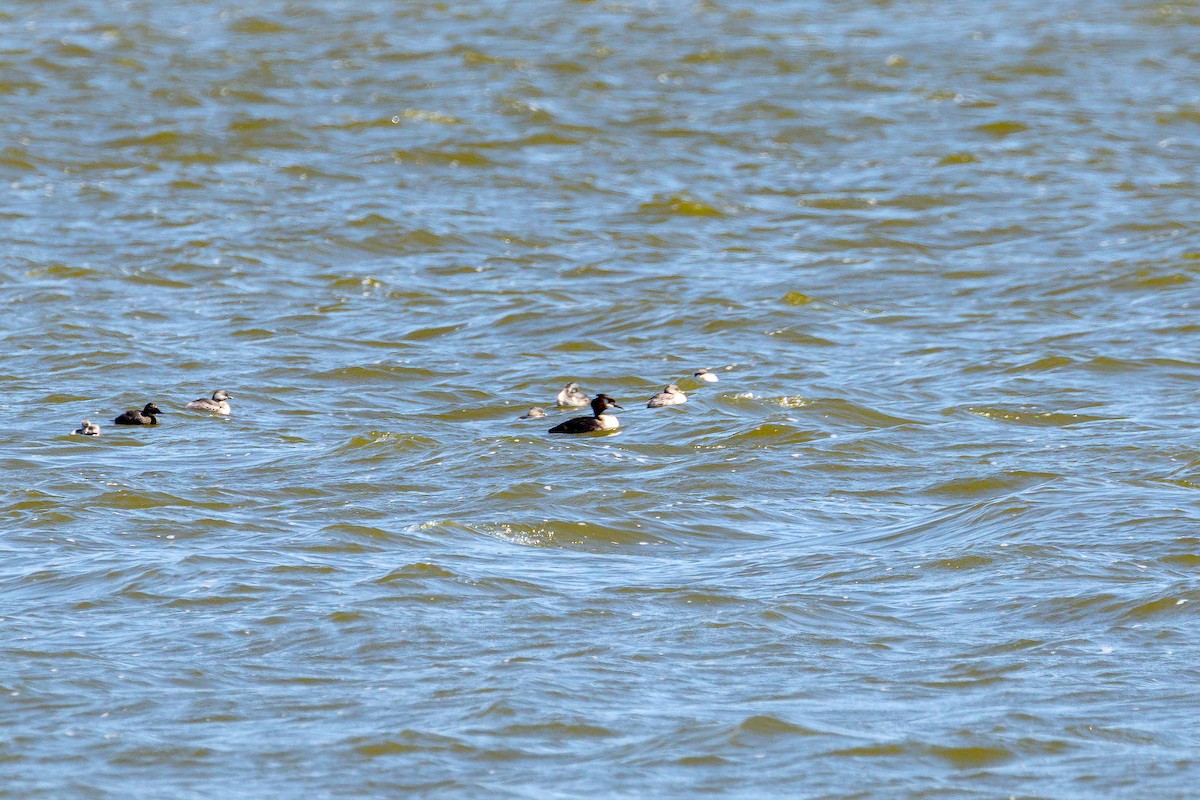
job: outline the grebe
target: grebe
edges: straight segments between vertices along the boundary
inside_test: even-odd
[[[158,425],[157,415],[162,413],[155,404],[152,402],[147,404],[139,411],[135,409],[126,411],[115,419],[114,423],[120,425]]]
[[[531,407],[525,414],[520,417],[520,419],[536,419],[543,418],[547,416],[546,412],[541,407]]]
[[[693,378],[699,381],[711,383],[718,382],[719,379],[717,375],[704,368],[696,370],[693,374]]]
[[[622,408],[614,399],[605,394],[599,394],[591,402],[593,417],[576,417],[568,420],[550,429],[549,433],[564,433],[573,434],[616,429],[620,424],[615,416],[604,413],[608,408]]]
[[[231,396],[226,390],[217,390],[212,395],[211,399],[203,398],[195,400],[186,404],[185,408],[193,410],[204,411],[225,415],[231,415],[231,407],[228,400]]]
[[[682,404],[687,402],[687,397],[679,388],[676,384],[670,384],[664,388],[662,392],[658,393],[651,397],[647,404],[647,408],[652,408],[676,405]]]
[[[572,407],[584,407],[588,405],[591,400],[588,395],[580,391],[577,383],[573,382],[569,382],[558,394],[556,399],[559,406]]]
[[[563,391],[558,392],[558,405],[571,405],[571,407],[583,407],[592,401],[592,399],[580,391],[580,386],[573,379],[570,383],[563,386]]]
[[[82,422],[80,428],[73,431],[74,434],[90,436],[97,436],[101,435],[101,431],[100,426],[85,419]]]

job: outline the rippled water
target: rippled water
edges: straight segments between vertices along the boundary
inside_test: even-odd
[[[47,0],[0,8],[0,217],[3,221],[0,542],[0,796],[7,797],[851,797],[1183,797],[1195,791],[1200,473],[1197,332],[1200,11],[1196,3],[606,2],[437,4],[372,2],[106,3]],[[518,421],[572,378],[623,403],[618,433],[571,439],[545,433],[569,412]],[[165,410],[158,429],[117,429],[111,418],[153,400]],[[234,394],[228,420],[182,409],[220,387]],[[645,399],[672,381],[691,395],[686,406],[646,410]],[[105,426],[98,440],[69,434],[83,417]],[[711,386],[689,378],[701,366],[721,375]]]

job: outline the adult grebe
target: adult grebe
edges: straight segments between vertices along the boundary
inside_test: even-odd
[[[550,429],[549,433],[561,433],[574,434],[616,429],[619,425],[617,418],[612,415],[604,413],[608,408],[622,408],[614,399],[605,394],[599,394],[591,402],[593,417],[576,417],[568,420]]]
[[[158,425],[157,416],[163,412],[152,402],[147,404],[139,411],[135,409],[126,411],[115,419],[114,423],[120,425]]]

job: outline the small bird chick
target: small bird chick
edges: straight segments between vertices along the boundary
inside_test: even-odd
[[[652,408],[676,405],[682,404],[687,402],[687,397],[676,384],[671,384],[665,387],[663,391],[652,396],[648,402],[647,407]]]
[[[590,397],[579,390],[578,384],[574,382],[569,382],[558,394],[556,399],[559,406],[570,407],[584,407],[589,405],[591,401]]]
[[[101,431],[100,426],[85,419],[81,422],[81,427],[73,431],[74,434],[90,436],[101,436]]]

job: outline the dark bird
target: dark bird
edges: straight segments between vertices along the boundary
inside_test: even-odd
[[[550,429],[549,433],[563,433],[574,434],[616,429],[620,424],[615,416],[604,413],[608,408],[622,408],[614,399],[605,394],[599,394],[591,402],[593,417],[576,417],[568,420]]]
[[[158,407],[152,402],[147,404],[139,411],[135,409],[127,410],[115,419],[114,423],[120,425],[158,425],[157,416],[162,413]]]

